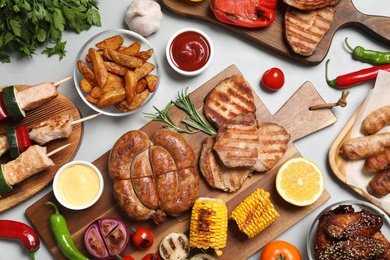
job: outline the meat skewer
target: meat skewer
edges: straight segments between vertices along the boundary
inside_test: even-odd
[[[46,147],[35,145],[30,147],[16,159],[6,163],[7,164],[0,164],[0,195],[8,193],[12,190],[13,186],[34,175],[54,165],[54,163],[49,157],[65,148],[71,144],[67,144],[49,153],[47,153]]]
[[[72,126],[75,124],[80,123],[98,116],[101,114],[97,113],[84,118],[79,119],[74,121],[72,115],[61,115],[53,117],[47,120],[41,122],[33,126],[29,130],[26,126],[24,131],[28,132],[28,136],[22,137],[22,139],[30,139],[27,141],[32,141],[39,145],[43,145],[49,142],[54,140],[63,138],[67,138],[71,135],[72,131]],[[29,146],[32,145],[24,145],[27,147],[23,147],[20,143],[19,138],[16,142],[11,140],[11,145],[16,147],[11,148],[10,145],[9,135],[0,135],[0,156],[10,150],[12,158],[15,158]],[[18,150],[14,153],[10,149]],[[15,131],[19,131],[19,126]]]
[[[58,95],[58,86],[64,82],[65,82],[73,77],[71,76],[57,82],[45,82],[30,86],[9,86],[1,88],[0,99],[0,120],[9,117],[14,120],[19,120],[25,118],[26,112],[34,109],[42,105],[50,100],[54,98]]]

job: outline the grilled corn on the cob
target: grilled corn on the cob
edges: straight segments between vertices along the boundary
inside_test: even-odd
[[[216,252],[218,256],[222,254],[221,249],[225,247],[227,238],[228,214],[227,208],[223,200],[215,198],[209,198],[201,197],[196,200],[192,209],[190,227],[190,247],[195,247],[203,249],[213,248]]]
[[[274,222],[280,215],[275,209],[272,203],[269,198],[270,196],[269,192],[264,191],[263,189],[258,188],[246,198],[231,212],[230,217],[236,222],[238,226],[240,231],[244,232],[249,238],[252,238],[262,231]]]

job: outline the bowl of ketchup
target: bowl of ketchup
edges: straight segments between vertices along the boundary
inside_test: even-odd
[[[210,64],[213,56],[213,46],[209,37],[201,30],[194,28],[184,28],[173,34],[168,42],[166,49],[166,55],[169,65],[177,72],[186,76],[193,76],[198,75],[204,71]]]

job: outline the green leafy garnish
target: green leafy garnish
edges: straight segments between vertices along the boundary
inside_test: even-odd
[[[58,55],[61,60],[65,55],[65,50],[66,42],[62,40],[62,33],[66,30],[72,30],[78,33],[88,30],[93,26],[101,26],[100,14],[95,0],[0,0],[0,62],[5,63],[10,63],[10,58],[7,52],[18,52],[22,57],[27,56],[31,57],[39,46],[43,45],[46,48],[41,52],[49,56]]]
[[[162,127],[176,131],[180,133],[188,133],[190,134],[202,131],[207,134],[211,135],[215,135],[216,133],[213,127],[200,115],[190,97],[188,93],[188,88],[178,93],[178,98],[176,101],[172,101],[168,103],[164,110],[160,110],[155,107],[156,112],[155,114],[149,113],[144,113],[146,117],[156,121],[160,121],[166,124]],[[172,105],[176,105],[176,106],[184,111],[189,117],[182,118],[181,121],[186,125],[185,129],[181,128],[174,123],[169,114],[169,110]]]

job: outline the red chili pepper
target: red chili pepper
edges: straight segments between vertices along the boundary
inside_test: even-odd
[[[40,248],[40,241],[38,236],[32,228],[26,224],[21,222],[10,220],[0,220],[0,236],[1,238],[17,240],[21,242],[26,250],[30,253],[30,258],[35,259],[34,253]]]
[[[4,119],[8,117],[9,117],[9,115],[7,111],[3,102],[2,96],[2,92],[0,92],[0,120]]]
[[[390,64],[386,64],[372,67],[353,72],[347,74],[341,75],[332,80],[328,80],[328,64],[329,60],[327,60],[326,65],[326,80],[329,86],[334,87],[342,88],[346,88],[362,83],[372,80],[376,79],[379,70],[383,70],[388,71],[390,72]]]
[[[17,141],[18,143],[19,149],[21,153],[25,151],[29,147],[33,144],[32,143],[29,137],[29,130],[27,126],[20,126],[16,128]]]
[[[222,22],[248,28],[253,28],[266,27],[272,24],[275,19],[276,15],[275,9],[277,4],[277,0],[210,0],[210,7],[214,14],[216,18]]]

